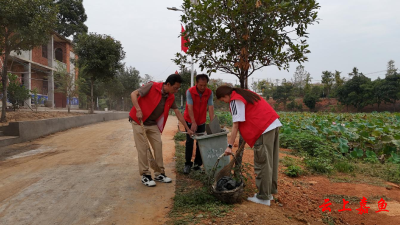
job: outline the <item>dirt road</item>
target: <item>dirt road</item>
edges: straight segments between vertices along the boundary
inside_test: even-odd
[[[164,161],[167,175],[173,179],[173,184],[157,183],[156,187],[150,188],[141,184],[137,161],[137,154],[134,144],[132,129],[127,120],[111,121],[73,129],[30,142],[4,147],[0,151],[0,224],[146,224],[163,224],[166,220],[166,215],[171,208],[175,187],[175,178],[173,158],[175,150],[173,136],[176,130],[176,117],[169,117],[165,130],[162,136],[163,141]]]

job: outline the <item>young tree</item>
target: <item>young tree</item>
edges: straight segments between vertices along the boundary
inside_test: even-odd
[[[390,60],[388,63],[387,67],[387,71],[386,76],[396,75],[394,74],[396,74],[398,69],[394,67],[396,66],[394,65],[395,61],[394,60]]]
[[[261,92],[262,96],[267,98],[267,100],[272,96],[273,90],[273,84],[264,79],[262,80],[260,80],[257,84],[257,89]]]
[[[79,91],[79,84],[84,81],[80,81],[80,79],[81,78],[75,79],[75,74],[71,73],[68,72],[65,66],[64,66],[60,63],[59,62],[57,66],[57,70],[54,74],[54,82],[56,87],[56,91],[62,93],[67,97],[68,101],[68,113],[70,113],[72,99],[78,95]]]
[[[310,92],[311,90],[311,83],[312,77],[311,77],[309,72],[306,76],[305,80],[304,80],[305,82],[304,93],[306,93],[306,94]]]
[[[324,89],[325,89],[327,94],[325,95],[328,97],[329,97],[330,91],[333,85],[334,79],[334,74],[332,72],[328,71],[323,71],[322,74],[322,81],[321,81],[324,85]]]
[[[29,50],[37,46],[47,43],[56,23],[57,17],[56,19],[57,10],[52,0],[0,0],[0,56],[3,60],[2,83],[3,89],[2,110],[1,121],[6,122],[6,113],[7,93],[8,69],[7,64],[11,52],[15,51],[19,53],[24,50]]]
[[[53,0],[57,6],[59,10],[57,17],[58,20],[56,29],[57,33],[58,33],[66,37],[82,33],[87,33],[88,27],[83,23],[87,20],[87,16],[83,4],[83,0]]]
[[[299,97],[304,96],[304,90],[306,82],[306,78],[310,76],[310,73],[306,71],[302,65],[299,65],[296,69],[295,74],[294,72],[293,79],[294,77],[293,83],[295,94],[295,95]]]
[[[334,76],[333,94],[335,96],[336,96],[336,92],[338,88],[342,86],[345,82],[345,78],[343,76],[341,79],[341,72],[337,71],[335,71]]]
[[[77,62],[80,69],[80,74],[89,78],[91,89],[91,104],[90,113],[93,113],[94,109],[93,88],[94,82],[97,80],[104,81],[113,78],[119,69],[123,67],[121,60],[125,58],[125,53],[120,42],[107,35],[102,35],[94,33],[88,34],[79,34],[76,39],[76,44],[74,48],[75,53],[79,56]]]
[[[181,22],[186,24],[186,31],[182,34],[191,41],[186,43],[188,50],[187,54],[177,53],[174,62],[179,65],[184,65],[189,62],[187,55],[192,56],[203,72],[204,68],[209,73],[219,71],[235,75],[239,80],[242,88],[247,88],[247,79],[256,71],[264,67],[273,65],[281,69],[289,69],[289,62],[303,63],[309,59],[305,55],[310,52],[308,48],[306,28],[317,21],[317,11],[321,6],[314,0],[296,0],[292,1],[270,0],[250,0],[246,1],[228,0],[201,0],[198,5],[191,4],[190,0],[185,0],[183,4],[184,14],[181,18]]]

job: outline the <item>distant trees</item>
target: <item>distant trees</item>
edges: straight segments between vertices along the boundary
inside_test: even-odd
[[[387,71],[386,76],[396,75],[394,74],[396,74],[398,69],[394,67],[396,66],[394,65],[395,61],[394,60],[390,60],[388,63],[387,67]]]
[[[347,106],[352,105],[359,111],[367,105],[371,104],[372,100],[371,92],[367,90],[369,89],[371,83],[371,79],[362,74],[358,72],[358,68],[354,67],[352,73],[348,73],[352,78],[348,81],[342,86],[338,89],[337,94],[338,100],[343,104]]]
[[[330,97],[330,92],[334,83],[334,74],[332,72],[328,71],[323,71],[322,74],[322,84],[324,84],[324,89],[326,92],[326,96],[329,97]]]
[[[293,84],[289,82],[285,82],[280,86],[276,87],[272,97],[279,105],[281,102],[286,110],[286,106],[287,102],[294,99],[293,90]]]
[[[295,95],[301,97],[299,96],[304,96],[304,91],[306,84],[306,79],[310,77],[310,73],[306,71],[302,65],[299,65],[296,69],[296,70],[293,77],[293,90]]]
[[[107,35],[104,35],[93,33],[88,34],[84,33],[77,36],[74,49],[75,53],[79,56],[77,62],[80,69],[80,74],[87,77],[90,82],[91,92],[91,102],[90,113],[93,113],[94,107],[93,88],[96,80],[103,81],[111,80],[117,73],[117,71],[123,67],[121,60],[125,58],[125,53],[120,42]]]
[[[295,110],[300,109],[294,99],[303,97],[303,102],[312,112],[315,108],[315,106],[321,97],[335,97],[340,104],[347,106],[354,106],[359,112],[366,106],[376,104],[379,108],[382,103],[393,104],[393,111],[396,111],[396,102],[400,100],[400,74],[398,73],[393,60],[389,60],[387,67],[386,77],[383,79],[379,78],[373,81],[367,77],[355,67],[349,74],[350,78],[347,80],[341,76],[341,72],[337,71],[333,72],[329,71],[322,71],[322,77],[321,84],[311,84],[311,76],[302,66],[298,66],[294,75],[294,79],[288,82],[284,79],[281,85],[271,85],[270,88],[274,100],[279,104],[283,103],[285,109],[293,109]],[[264,82],[259,81],[256,85],[260,91]],[[291,102],[287,105],[290,100]]]

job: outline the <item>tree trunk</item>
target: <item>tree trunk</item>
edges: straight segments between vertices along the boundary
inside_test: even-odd
[[[72,98],[68,97],[69,101],[68,102],[68,113],[70,113],[71,103],[71,99]]]
[[[94,104],[93,93],[94,79],[92,76],[91,81],[91,102],[90,113],[93,114],[94,112]]]
[[[2,79],[3,92],[2,105],[2,107],[1,122],[7,122],[6,116],[7,98],[7,85],[8,81],[7,68],[7,63],[9,55],[9,53],[6,49],[5,54],[3,66]]]

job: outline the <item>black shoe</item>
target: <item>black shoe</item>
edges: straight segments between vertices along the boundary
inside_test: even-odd
[[[191,169],[191,166],[189,165],[185,165],[184,169],[183,170],[184,175],[185,174],[189,174]]]
[[[193,170],[197,171],[201,169],[201,167],[197,165],[196,164],[193,168]]]
[[[149,187],[153,187],[157,185],[156,184],[152,178],[151,175],[142,175],[142,179],[141,180],[143,184]]]

